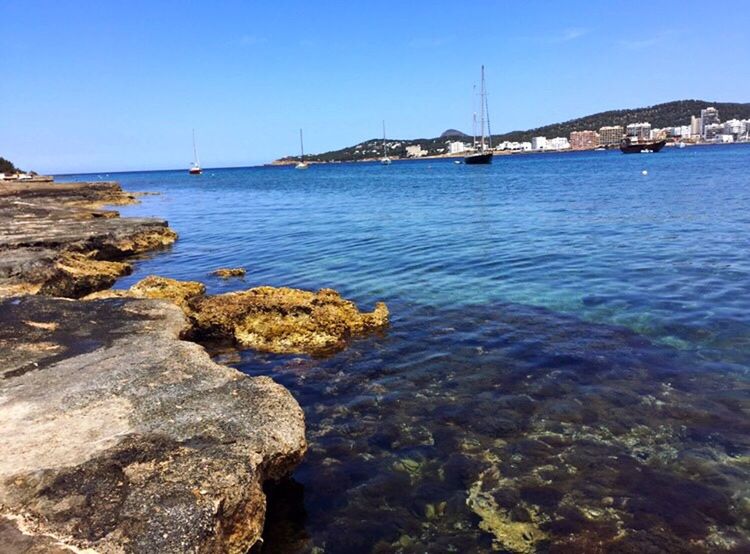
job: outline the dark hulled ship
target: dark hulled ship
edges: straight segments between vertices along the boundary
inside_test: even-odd
[[[481,117],[481,136],[478,151],[465,157],[464,164],[474,165],[483,164],[481,165],[491,164],[493,155],[491,141],[491,133],[489,127],[489,115],[485,85],[484,68],[484,64],[481,67],[481,88],[480,95]],[[486,114],[487,131],[487,135],[485,135],[485,116]],[[474,144],[474,148],[477,148],[476,139],[475,135]]]
[[[483,153],[480,153],[469,155],[464,158],[464,163],[472,165],[475,164],[491,164],[493,155],[492,152],[487,152]]]
[[[620,148],[623,153],[655,153],[660,151],[666,144],[666,140],[650,141],[636,140],[626,137],[620,142]]]

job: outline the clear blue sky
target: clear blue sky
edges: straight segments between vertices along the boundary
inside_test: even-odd
[[[494,132],[529,128],[612,108],[635,107],[684,98],[750,102],[750,2],[588,2],[298,1],[214,2],[66,1],[0,0],[0,154],[24,168],[45,172],[105,171],[186,167],[192,158],[191,129],[196,128],[202,164],[206,167],[256,164],[298,151],[298,128],[305,129],[306,151],[317,152],[346,146],[380,134],[381,120],[386,119],[390,138],[432,137],[451,127],[471,131],[472,86],[478,79],[479,65],[486,64]]]

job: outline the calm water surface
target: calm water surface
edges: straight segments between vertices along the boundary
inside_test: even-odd
[[[489,167],[464,166],[442,161],[316,166],[303,173],[290,168],[210,169],[198,178],[181,171],[110,174],[128,190],[160,192],[120,211],[124,214],[166,217],[181,238],[170,250],[144,257],[132,275],[117,284],[124,288],[149,274],[205,281],[211,293],[265,284],[309,288],[334,287],[366,309],[383,299],[393,313],[389,332],[355,342],[349,350],[324,360],[247,352],[220,354],[219,359],[251,375],[269,375],[289,388],[305,410],[311,451],[291,480],[272,488],[263,553],[418,552],[682,552],[749,551],[750,538],[750,146],[667,149],[658,155],[622,156],[619,151],[500,157]],[[245,281],[219,281],[208,274],[221,265],[247,267]]]

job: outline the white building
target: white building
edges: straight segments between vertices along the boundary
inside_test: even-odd
[[[691,115],[690,134],[693,137],[697,137],[701,135],[701,122],[700,118]]]
[[[711,140],[722,134],[723,134],[723,125],[719,123],[703,125],[703,138],[706,140]]]
[[[701,115],[700,119],[701,123],[701,133],[704,138],[709,138],[708,134],[708,130],[711,126],[720,124],[719,114],[717,109],[713,107],[708,107],[708,108],[701,110]]]
[[[626,131],[627,137],[635,137],[639,139],[646,139],[650,138],[651,134],[651,124],[646,122],[639,123],[635,123],[627,125]]]
[[[744,128],[743,122],[737,119],[733,119],[727,121],[723,123],[723,133],[725,134],[732,135],[736,138],[743,134]]]
[[[498,144],[495,148],[495,150],[508,151],[532,151],[532,142],[515,142],[505,141]]]
[[[554,150],[562,150],[569,149],[570,147],[569,141],[567,137],[556,137],[547,141],[547,148]]]
[[[420,157],[425,156],[428,152],[422,149],[420,145],[406,146],[406,153],[408,157]]]
[[[716,136],[716,141],[722,143],[733,143],[734,141],[734,136],[730,134],[720,134]]]
[[[539,136],[537,137],[533,137],[531,141],[532,150],[543,150],[547,148],[547,138],[543,136]]]
[[[449,152],[452,154],[459,154],[464,152],[466,148],[465,149],[465,144],[462,142],[457,141],[453,142],[450,142],[448,146],[449,146]]]

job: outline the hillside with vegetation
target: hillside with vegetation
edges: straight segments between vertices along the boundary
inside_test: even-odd
[[[563,122],[523,131],[515,131],[498,136],[499,140],[518,141],[528,141],[535,136],[546,136],[550,138],[559,136],[568,137],[572,131],[589,130],[597,130],[604,126],[620,125],[624,127],[629,124],[639,122],[650,122],[653,128],[659,128],[689,124],[692,116],[699,116],[702,109],[712,106],[718,109],[721,120],[725,121],[731,119],[750,119],[750,103],[732,103],[710,102],[699,100],[680,100],[642,108],[617,110],[611,110]]]
[[[625,126],[629,124],[643,121],[651,123],[653,128],[659,128],[689,124],[692,116],[699,116],[702,109],[712,106],[718,109],[721,120],[738,119],[750,119],[750,103],[736,103],[714,102],[699,100],[680,100],[647,107],[606,111],[562,122],[526,130],[518,130],[492,136],[492,143],[496,144],[503,141],[530,141],[533,136],[559,137],[568,137],[572,131],[589,130],[597,130],[603,126],[618,125]],[[448,152],[448,143],[456,140],[471,141],[471,137],[466,135],[461,138],[454,136],[461,132],[450,129],[439,137],[395,140],[388,140],[388,156],[394,158],[405,158],[407,146],[419,146],[430,155],[440,155]],[[307,161],[328,162],[361,161],[375,159],[383,156],[383,146],[382,139],[372,139],[338,150],[304,156]],[[300,160],[298,156],[289,156],[278,161],[289,162]]]
[[[9,174],[14,174],[21,171],[15,167],[13,163],[8,160],[4,158],[0,157],[0,173]]]

